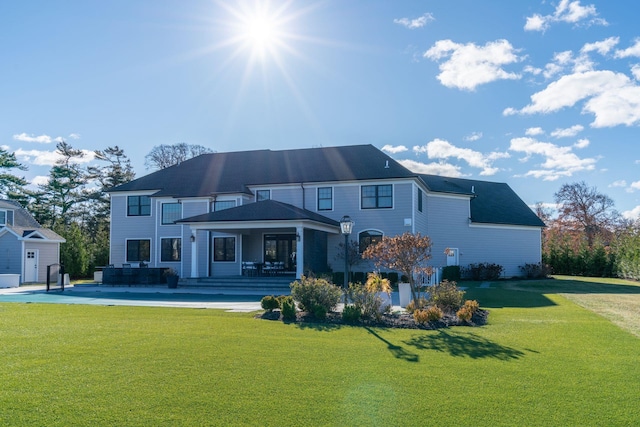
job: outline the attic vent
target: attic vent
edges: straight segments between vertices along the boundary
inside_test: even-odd
[[[387,170],[389,167],[389,162],[390,161],[386,160],[385,167]]]

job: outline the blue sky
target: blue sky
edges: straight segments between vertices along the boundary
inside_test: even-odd
[[[617,209],[629,217],[640,217],[640,32],[637,28],[638,7],[633,1],[524,0],[384,1],[364,0],[219,2],[214,0],[10,1],[0,2],[0,143],[29,167],[25,177],[40,183],[55,158],[55,142],[61,138],[87,152],[118,144],[132,160],[138,176],[145,175],[144,157],[154,145],[182,142],[202,145],[219,152],[269,148],[282,149],[371,143],[418,172],[506,182],[529,204],[550,203],[561,184],[583,181],[613,198]]]

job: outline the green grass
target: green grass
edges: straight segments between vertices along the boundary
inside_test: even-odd
[[[474,298],[491,311],[488,325],[480,328],[460,327],[437,331],[426,331],[287,324],[253,319],[252,315],[193,309],[0,303],[0,425],[172,425],[350,425],[538,425],[623,426],[640,424],[640,339],[558,294],[562,287],[560,280],[516,283],[498,282],[491,289],[469,288],[466,298]],[[568,288],[586,286],[569,282]]]

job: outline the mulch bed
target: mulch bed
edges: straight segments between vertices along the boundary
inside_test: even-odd
[[[478,309],[468,323],[461,320],[454,315],[446,314],[441,320],[422,324],[415,322],[413,315],[406,313],[394,313],[382,315],[380,319],[363,320],[358,323],[349,325],[372,326],[390,328],[419,329],[432,330],[454,326],[482,326],[486,324],[489,312],[483,309]],[[326,319],[318,319],[313,314],[305,312],[297,312],[295,320],[283,320],[280,310],[275,310],[271,312],[266,312],[256,315],[256,318],[275,321],[283,321],[287,323],[338,325],[347,325],[342,318],[342,314],[338,312],[333,312],[327,313]]]

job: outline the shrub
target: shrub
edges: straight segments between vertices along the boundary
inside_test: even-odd
[[[447,266],[442,268],[442,278],[443,280],[454,281],[459,281],[461,278],[461,271],[460,266]]]
[[[325,319],[327,315],[327,308],[319,304],[316,304],[313,308],[313,314],[315,318],[320,319]]]
[[[381,314],[382,299],[376,293],[371,291],[365,286],[359,283],[353,283],[355,284],[350,284],[348,292],[348,297],[353,303],[356,308],[360,311],[361,317],[367,319],[374,318],[378,319]]]
[[[458,310],[456,314],[459,319],[465,322],[471,321],[470,320],[473,314],[467,307],[463,307]]]
[[[365,277],[365,273],[363,272],[353,272],[352,275],[353,281],[356,282],[364,282]]]
[[[405,308],[407,312],[411,314],[415,312],[416,310],[426,308],[428,304],[428,301],[424,298],[419,298],[417,302],[415,301],[417,300],[411,300],[407,306]]]
[[[503,266],[493,263],[478,263],[476,264],[470,264],[464,271],[465,277],[469,277],[473,280],[477,281],[492,280],[496,280],[500,278],[504,270]]]
[[[382,278],[381,274],[375,273],[368,273],[367,280],[365,284],[366,289],[370,292],[374,293],[379,292],[384,292],[388,294],[392,292],[390,281],[387,279]]]
[[[420,324],[424,324],[428,322],[436,321],[440,320],[443,316],[443,312],[439,307],[431,306],[425,309],[418,309],[413,312],[413,316],[415,321]]]
[[[296,308],[294,300],[291,296],[287,296],[282,298],[280,303],[281,305],[281,309],[282,315],[284,320],[296,320]]]
[[[548,265],[541,263],[534,263],[530,264],[528,263],[524,265],[519,267],[520,270],[527,279],[537,279],[546,278],[550,273],[550,268]]]
[[[350,324],[355,324],[359,322],[361,315],[361,309],[356,306],[352,304],[345,306],[342,313],[342,318],[345,323]]]
[[[280,303],[278,299],[274,296],[266,296],[262,298],[261,303],[261,307],[265,310],[269,312],[273,311],[275,309],[279,309],[280,307]]]
[[[472,315],[479,309],[479,303],[475,300],[466,300],[464,303],[463,308],[464,308],[470,311]]]
[[[444,280],[440,283],[431,287],[429,297],[429,302],[444,311],[449,312],[454,312],[461,307],[464,295],[464,291],[458,289],[456,282],[449,282],[448,280]]]
[[[302,276],[300,280],[294,281],[291,285],[291,294],[293,298],[298,304],[301,310],[314,314],[319,310],[317,306],[323,307],[325,313],[335,310],[336,306],[340,302],[342,295],[342,289],[324,279],[314,278],[310,278]]]

